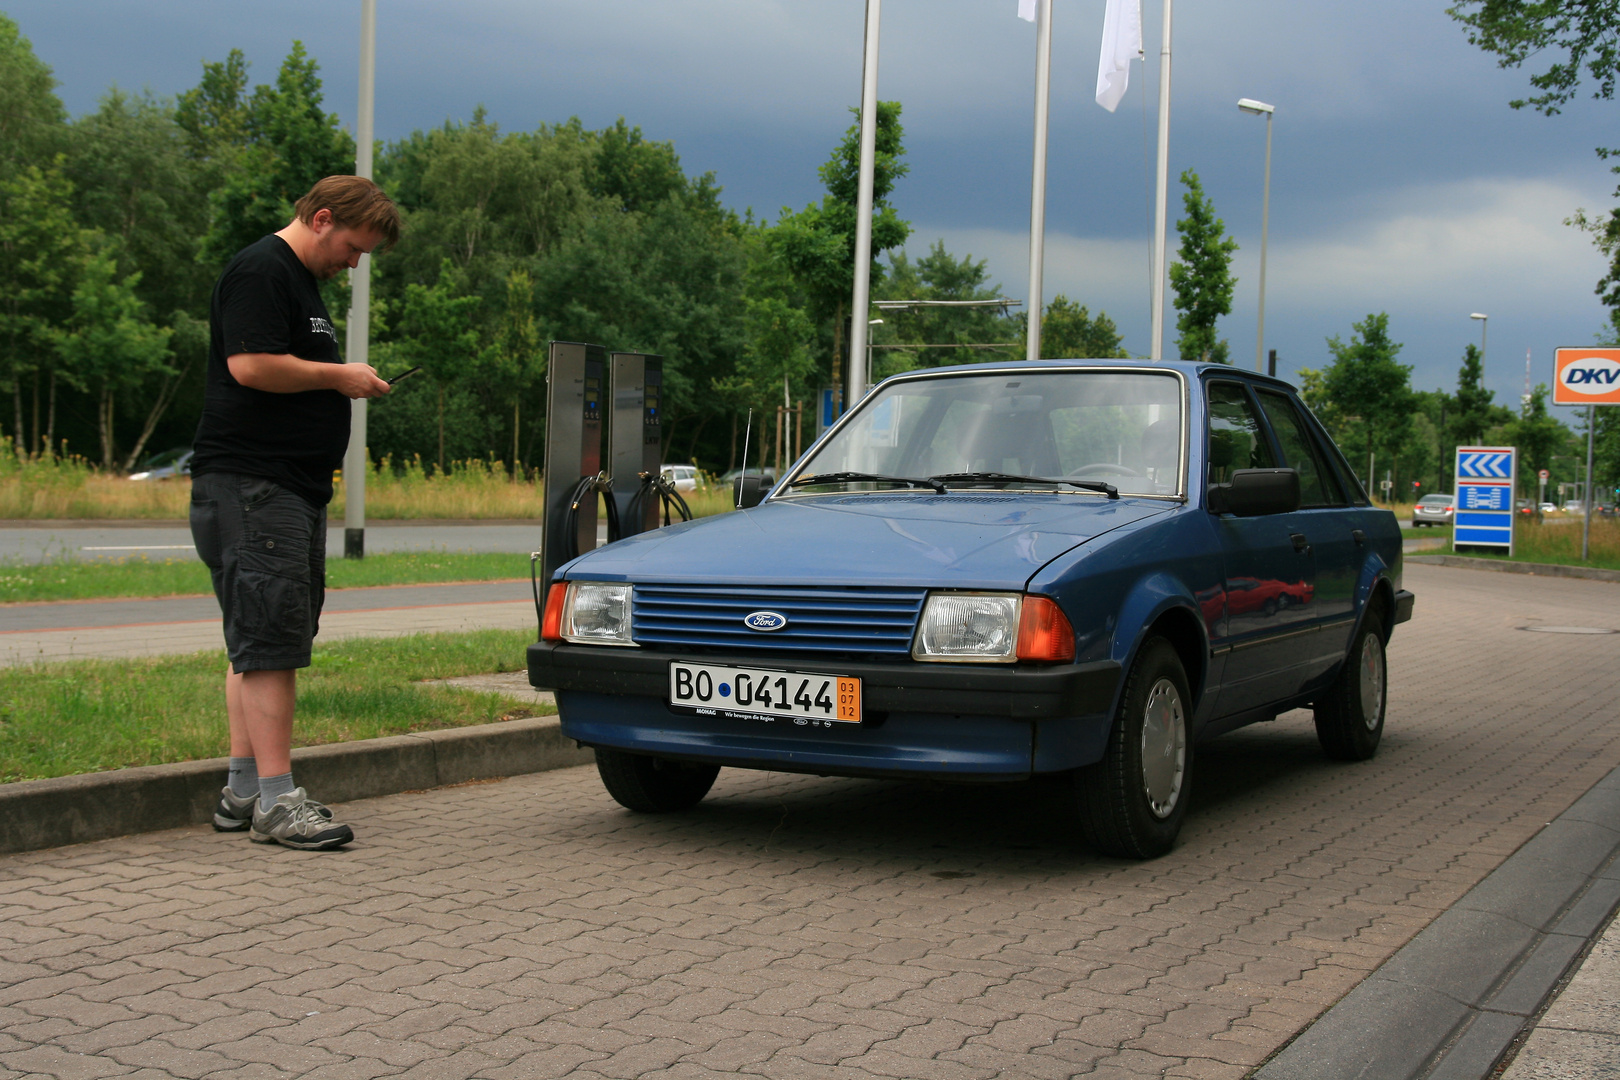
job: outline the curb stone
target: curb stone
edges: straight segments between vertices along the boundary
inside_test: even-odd
[[[1490,1072],[1620,905],[1620,768],[1607,775],[1252,1075],[1257,1080],[1477,1080]]]
[[[334,803],[591,763],[594,756],[563,736],[557,716],[544,716],[452,729],[295,749],[291,758],[300,783],[325,802]],[[0,855],[209,822],[227,774],[228,759],[217,758],[0,785]]]
[[[1405,556],[1405,562],[1512,573],[1620,582],[1620,571],[1600,568],[1489,559],[1448,555],[1410,555]]]

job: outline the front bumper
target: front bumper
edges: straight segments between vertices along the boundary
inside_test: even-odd
[[[1115,661],[1049,666],[851,662],[844,660],[717,655],[691,656],[669,652],[537,642],[527,649],[531,684],[556,690],[563,733],[585,744],[736,766],[845,775],[936,776],[996,779],[1067,770],[1099,760],[1106,741],[1122,671]],[[864,723],[830,729],[693,715],[668,708],[669,662],[674,660],[835,673],[862,679]]]

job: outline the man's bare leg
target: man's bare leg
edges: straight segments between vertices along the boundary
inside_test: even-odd
[[[240,713],[243,727],[255,758],[260,778],[291,773],[290,755],[296,692],[296,670],[260,670],[244,672],[235,677],[239,682]]]

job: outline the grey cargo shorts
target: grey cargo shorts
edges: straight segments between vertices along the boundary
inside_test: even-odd
[[[308,667],[324,599],[325,575],[326,511],[269,479],[230,473],[207,473],[193,477],[189,520],[197,552],[211,572],[214,591],[222,610],[225,642],[233,670],[238,673],[257,670],[284,670]]]

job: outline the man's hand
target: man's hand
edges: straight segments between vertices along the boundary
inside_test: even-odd
[[[293,393],[322,389],[333,389],[352,399],[377,397],[391,392],[389,384],[380,378],[371,366],[364,364],[334,364],[305,360],[289,354],[243,354],[230,355],[227,362],[232,377],[243,386],[273,393]]]

